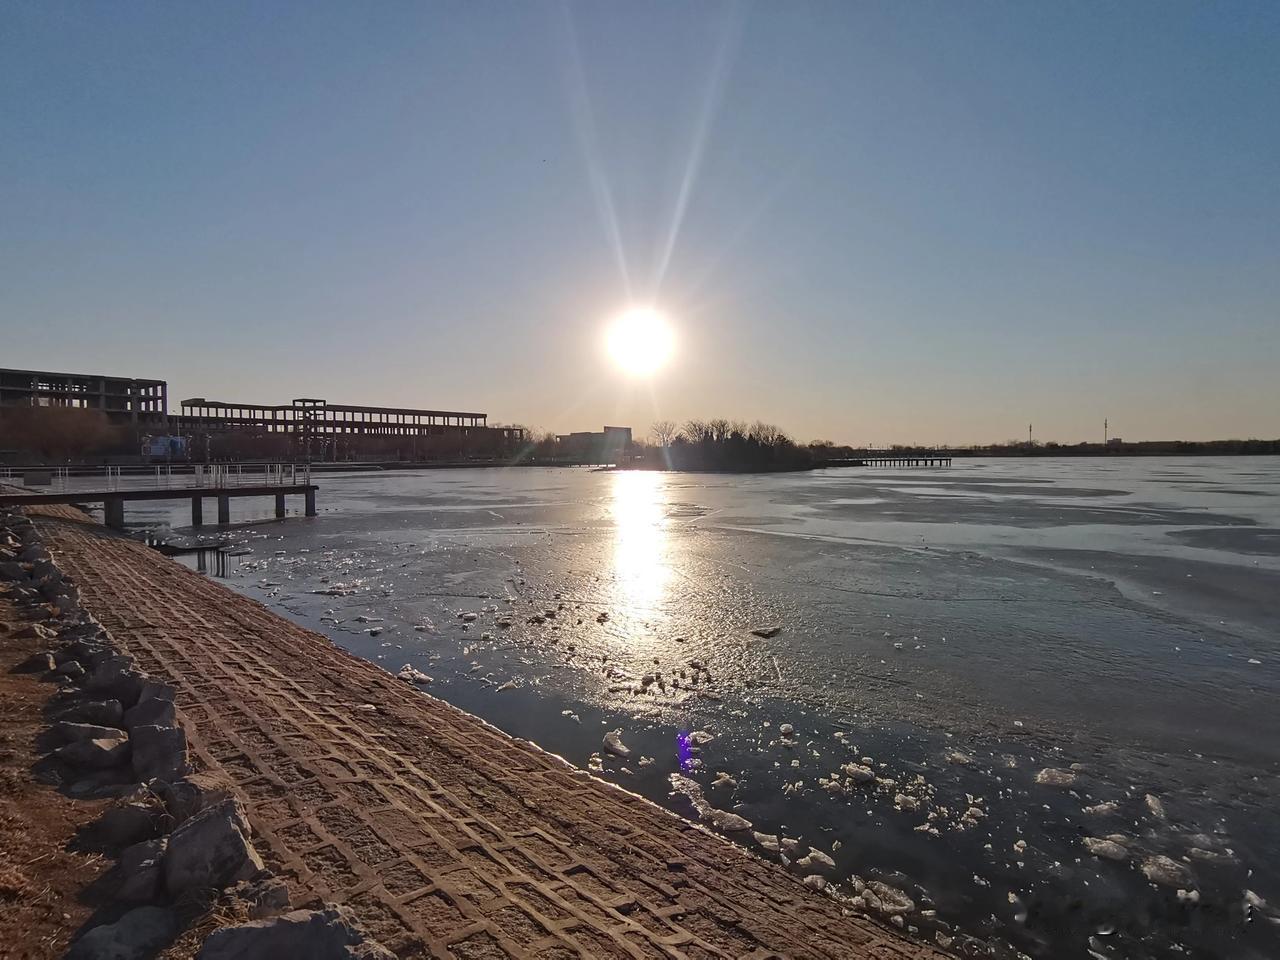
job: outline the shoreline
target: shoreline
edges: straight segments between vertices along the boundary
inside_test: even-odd
[[[149,672],[173,684],[198,764],[232,777],[266,862],[288,881],[293,904],[344,903],[380,942],[401,954],[474,955],[454,947],[484,944],[496,951],[475,956],[731,956],[752,955],[936,957],[943,955],[865,917],[844,917],[839,905],[776,866],[642,798],[629,794],[408,685],[248,599],[68,510],[41,510],[33,517],[51,551],[80,587],[84,603]],[[431,917],[410,908],[431,903]]]

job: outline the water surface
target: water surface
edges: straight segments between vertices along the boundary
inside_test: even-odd
[[[773,476],[674,475],[553,469],[486,469],[322,476],[318,518],[260,522],[271,502],[235,501],[228,541],[247,551],[230,565],[230,584],[394,672],[407,663],[434,677],[429,691],[690,817],[724,811],[752,822],[732,838],[776,859],[786,856],[752,833],[800,840],[788,863],[814,848],[827,855],[790,868],[827,879],[836,895],[851,897],[873,879],[908,894],[914,908],[893,922],[974,955],[1053,957],[1280,956],[1280,927],[1268,902],[1280,903],[1280,834],[1275,797],[1280,761],[1280,461],[1265,458],[958,461],[951,469],[848,469]],[[130,523],[185,533],[188,507],[129,504]],[[602,737],[615,729],[632,754],[624,759],[602,750]],[[1084,841],[1109,838],[1119,861],[1093,855]],[[1149,882],[1164,856],[1173,861],[1172,887]]]

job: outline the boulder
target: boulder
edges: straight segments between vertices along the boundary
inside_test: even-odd
[[[54,670],[57,666],[53,653],[43,651],[31,655],[16,666],[15,672],[24,673],[44,673]]]
[[[102,842],[111,846],[129,847],[151,839],[156,835],[161,812],[154,806],[144,803],[135,802],[109,808],[92,827],[92,834]]]
[[[45,641],[53,639],[56,635],[56,631],[39,623],[31,623],[14,634],[15,639],[34,639]]]
[[[123,709],[118,700],[104,700],[102,701],[91,701],[78,704],[65,711],[62,716],[65,720],[112,727],[119,727],[123,719]]]
[[[23,549],[19,556],[21,562],[34,564],[43,561],[50,561],[51,557],[47,549],[37,543],[32,543]]]
[[[305,957],[309,960],[391,960],[394,955],[362,932],[355,924],[350,912],[344,908],[331,906],[321,910],[299,910],[274,918],[221,928],[209,936],[197,956],[197,960],[277,960],[282,957]]]
[[[173,701],[155,698],[148,699],[144,696],[139,700],[138,704],[124,713],[123,722],[125,728],[132,731],[137,727],[145,725],[167,727],[176,726],[176,716]]]
[[[121,701],[122,705],[129,707],[135,704],[146,677],[134,668],[130,658],[118,654],[106,658],[95,667],[86,684],[86,690],[105,694]]]
[[[248,905],[249,919],[258,920],[276,916],[290,911],[290,899],[287,882],[269,874],[254,881],[243,881],[228,890],[227,895],[230,899]]]
[[[171,684],[148,677],[139,690],[139,702],[152,699],[163,700],[173,702],[176,697],[176,690]]]
[[[138,725],[130,730],[129,736],[133,744],[132,759],[134,771],[143,782],[158,778],[165,781],[171,781],[180,778],[188,772],[187,743],[185,732],[178,726]]]
[[[162,865],[165,886],[169,894],[175,898],[189,892],[219,890],[239,880],[249,879],[263,869],[263,863],[248,839],[250,831],[242,810],[236,800],[226,800],[204,810],[180,825],[173,831]]]
[[[95,668],[115,654],[114,650],[105,643],[83,638],[77,638],[68,643],[55,653],[55,657],[60,663],[66,660],[77,659]]]
[[[174,822],[180,824],[208,808],[235,799],[232,781],[224,774],[207,771],[189,774],[181,779],[156,784],[156,789]]]
[[[121,734],[119,736],[85,739],[73,742],[55,750],[53,755],[73,766],[95,770],[105,770],[116,767],[128,761],[130,754],[130,743],[127,735]]]
[[[64,677],[73,681],[78,680],[84,676],[86,672],[83,666],[77,660],[69,660],[56,667],[54,674],[59,677]]]
[[[112,727],[79,722],[59,721],[51,728],[54,735],[69,743],[85,740],[118,738],[125,735],[121,729]]]
[[[138,785],[129,766],[122,765],[109,769],[95,771],[72,783],[66,790],[69,796],[84,799],[95,799],[125,796],[135,791]]]
[[[116,899],[127,902],[142,903],[156,900],[161,893],[162,864],[168,845],[168,838],[160,838],[137,843],[126,848],[122,853],[113,875],[115,882],[112,893]]]
[[[27,574],[27,569],[19,562],[11,560],[0,562],[0,579],[11,581],[20,581],[26,578]]]
[[[146,906],[131,910],[114,923],[94,927],[73,943],[65,955],[65,960],[141,960],[152,955],[172,940],[179,930],[179,921],[173,911],[151,906]]]

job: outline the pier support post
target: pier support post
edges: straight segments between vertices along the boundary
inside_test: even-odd
[[[305,515],[308,517],[316,517],[316,511],[315,491],[310,489],[305,492]]]
[[[197,528],[203,525],[203,498],[197,496],[192,498],[191,503],[191,526]]]
[[[275,517],[279,519],[285,518],[286,514],[285,494],[275,494]]]
[[[230,500],[229,496],[221,495],[217,497],[218,513],[218,525],[225,525],[230,523],[230,510],[229,508]]]
[[[112,529],[124,530],[124,503],[122,498],[109,498],[104,501],[104,519],[107,526]]]

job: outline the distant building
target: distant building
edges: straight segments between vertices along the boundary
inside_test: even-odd
[[[577,432],[557,436],[561,455],[587,463],[616,464],[627,456],[632,446],[632,431],[631,427],[613,426],[604,426],[600,432]]]
[[[1117,437],[1113,437],[1108,439],[1106,445],[1109,447],[1118,447],[1122,446],[1124,442],[1121,438]]]
[[[113,424],[136,426],[164,426],[167,421],[167,382],[162,380],[116,377],[93,374],[81,374],[11,369],[0,369],[0,407],[60,407],[103,411]]]

